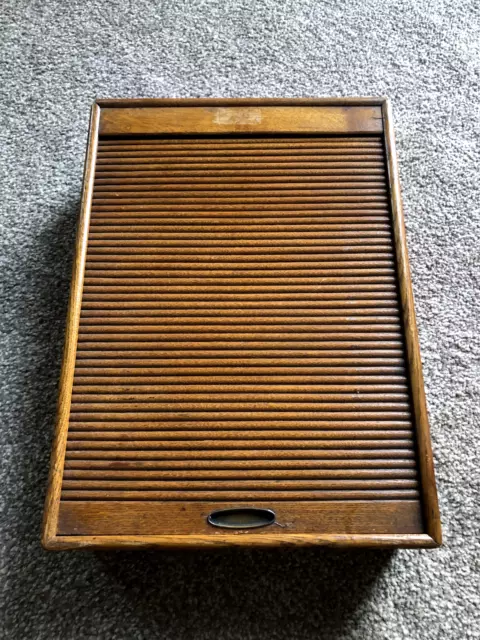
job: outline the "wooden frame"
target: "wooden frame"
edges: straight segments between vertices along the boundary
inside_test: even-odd
[[[93,105],[85,168],[83,193],[78,229],[59,395],[57,419],[44,521],[43,544],[46,549],[103,548],[174,547],[216,545],[256,545],[263,546],[285,544],[361,547],[435,547],[441,544],[441,532],[427,413],[410,275],[390,105],[387,98],[323,99],[280,99],[126,100],[99,100]],[[384,132],[396,258],[417,443],[418,465],[421,481],[424,533],[386,534],[287,534],[281,537],[274,534],[255,535],[250,533],[213,535],[101,535],[58,535],[59,508],[77,343],[98,137],[100,132],[105,135],[135,133],[146,134],[158,131],[157,110],[167,108],[170,116],[163,119],[165,133],[176,133],[179,114],[188,122],[191,133],[230,132],[248,133],[297,132],[335,133]],[[289,112],[290,106],[301,110],[301,118],[293,122]]]

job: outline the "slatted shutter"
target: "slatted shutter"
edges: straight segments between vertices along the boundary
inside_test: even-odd
[[[385,125],[387,108],[379,103],[339,104],[252,104],[128,103],[95,106],[72,300],[54,464],[46,525],[56,546],[99,545],[241,543],[245,544],[336,543],[430,546],[439,541],[438,520],[418,350],[393,155]],[[230,508],[270,509],[276,523],[256,529],[218,529],[206,521],[211,512]]]

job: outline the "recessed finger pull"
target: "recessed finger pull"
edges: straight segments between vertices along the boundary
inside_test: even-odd
[[[234,529],[242,529],[263,527],[275,523],[275,514],[271,509],[255,508],[227,508],[229,509],[216,510],[209,514],[207,520],[209,524],[216,527]]]

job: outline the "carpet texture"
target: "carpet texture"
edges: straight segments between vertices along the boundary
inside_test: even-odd
[[[2,22],[0,80],[2,275],[1,590],[0,635],[9,639],[293,639],[468,639],[480,637],[479,530],[479,401],[480,397],[479,284],[480,193],[479,188],[480,5],[477,0],[357,0],[345,1],[291,0],[103,1],[1,0],[0,11]],[[90,105],[95,97],[304,96],[340,96],[390,95],[393,105],[413,276],[445,541],[444,548],[435,551],[337,552],[321,549],[272,551],[45,553],[40,546],[40,525],[47,477],[70,274]]]

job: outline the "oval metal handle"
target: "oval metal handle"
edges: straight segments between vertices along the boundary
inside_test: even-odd
[[[216,510],[209,514],[207,520],[210,525],[217,527],[233,529],[242,528],[256,528],[270,525],[275,522],[275,513],[269,509],[249,507],[239,508],[231,508]]]

